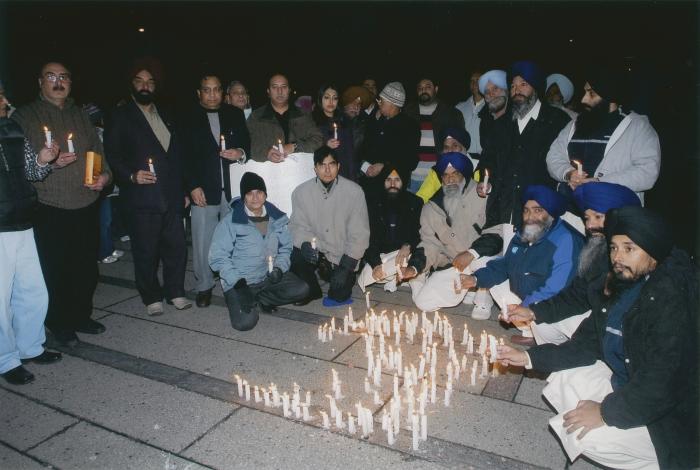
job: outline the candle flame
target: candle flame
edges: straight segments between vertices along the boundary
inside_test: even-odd
[[[44,126],[43,128],[45,132],[49,132],[47,131],[49,130],[47,126]]]
[[[152,164],[153,162],[151,158],[149,158],[148,161],[149,164]]]
[[[71,132],[68,136],[68,140],[71,140],[73,135]]]
[[[485,176],[489,176],[489,172],[488,169],[486,169],[484,170]]]
[[[333,125],[334,129],[337,129],[338,126],[337,123],[334,122]]]

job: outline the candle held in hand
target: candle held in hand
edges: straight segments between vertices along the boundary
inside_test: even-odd
[[[67,142],[68,152],[70,153],[74,153],[75,151],[73,142],[72,138],[73,134],[72,133],[68,135]]]
[[[46,147],[51,147],[52,141],[52,133],[48,128],[47,126],[44,126],[44,130]]]
[[[273,258],[272,256],[268,256],[268,273],[272,273],[273,269]]]
[[[334,133],[334,139],[337,140],[338,138],[338,127],[337,123],[333,123]]]
[[[486,170],[485,168],[484,173],[483,187],[485,193],[488,193],[489,176],[489,172],[487,168]]]
[[[582,162],[578,160],[572,160],[572,161],[576,166],[577,170],[577,174],[578,176],[582,176],[583,174],[583,169]]]
[[[226,150],[226,144],[225,137],[222,133],[220,136],[220,142],[221,150],[222,152]]]
[[[148,164],[149,170],[153,175],[154,176],[156,176],[156,173],[154,167],[152,158],[149,158],[148,160]]]
[[[284,148],[281,139],[278,139],[278,151],[283,154],[284,154]]]

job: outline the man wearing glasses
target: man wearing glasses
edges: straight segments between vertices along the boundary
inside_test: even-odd
[[[52,163],[52,171],[44,180],[32,182],[37,191],[39,203],[37,208],[34,229],[38,253],[49,295],[49,305],[45,324],[59,343],[71,346],[77,344],[77,333],[98,334],[106,330],[103,325],[91,319],[93,295],[97,284],[98,217],[99,193],[111,181],[111,173],[107,164],[103,163],[101,172],[90,185],[85,183],[86,153],[90,151],[104,155],[103,147],[87,113],[70,98],[72,81],[70,72],[62,63],[50,62],[42,67],[38,81],[40,92],[35,101],[18,109],[12,118],[20,124],[34,151],[38,153],[49,144],[55,142],[61,151]]]
[[[292,192],[292,214],[289,225],[293,240],[293,248],[291,256],[291,271],[308,284],[310,296],[294,305],[304,305],[323,295],[315,273],[317,268],[322,279],[330,283],[327,297],[324,301],[324,306],[335,306],[351,303],[351,294],[359,261],[369,246],[370,231],[366,201],[361,188],[355,183],[339,175],[340,166],[336,151],[325,145],[314,152],[314,168],[317,176],[301,184]]]

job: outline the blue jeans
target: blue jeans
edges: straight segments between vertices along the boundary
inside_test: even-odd
[[[48,306],[48,295],[36,248],[33,229],[23,231],[7,232],[0,232],[0,306],[0,374],[22,365],[20,360],[35,357],[42,353],[45,340],[44,322]]]
[[[99,241],[98,260],[102,260],[113,253],[114,248],[111,230],[112,218],[112,209],[111,198],[106,197],[100,202],[99,217],[99,233],[100,237]]]

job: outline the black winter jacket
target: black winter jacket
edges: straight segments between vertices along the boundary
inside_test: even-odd
[[[25,173],[25,156],[24,151],[25,139],[21,127],[15,122],[7,118],[0,118],[0,179],[0,232],[20,231],[32,228],[32,220],[36,207],[37,193],[33,185],[27,181]]]

